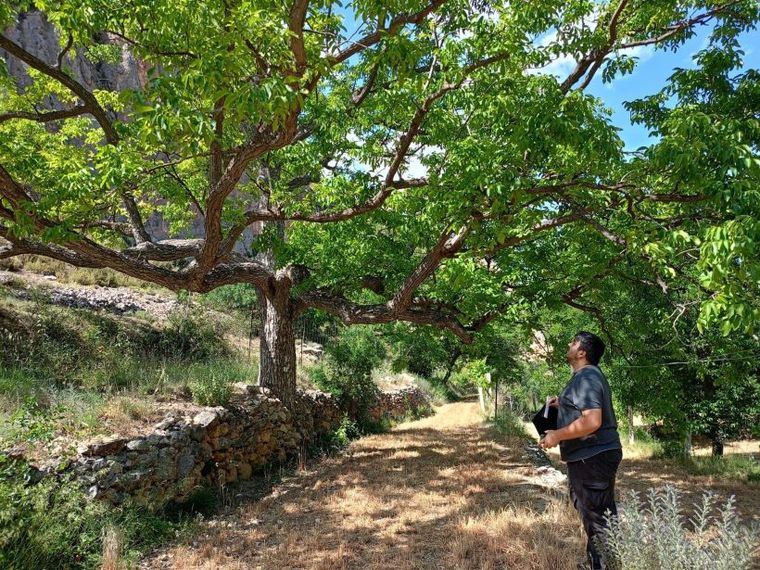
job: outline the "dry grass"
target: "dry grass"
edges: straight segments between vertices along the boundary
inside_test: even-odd
[[[618,496],[622,496],[630,490],[636,490],[644,496],[649,489],[669,485],[676,487],[683,494],[685,507],[689,509],[700,501],[703,492],[712,491],[721,502],[733,495],[737,498],[737,510],[744,521],[760,522],[760,483],[707,475],[697,475],[691,472],[682,464],[675,460],[652,458],[652,446],[636,442],[631,446],[624,439],[623,444],[623,459],[617,477]],[[758,457],[758,440],[748,440],[726,444],[725,455],[742,455]],[[555,466],[561,468],[559,448],[553,448],[547,452]],[[710,448],[700,447],[693,450],[696,457],[706,457],[710,452]],[[529,433],[535,435],[535,431],[532,424],[526,424]]]
[[[371,569],[462,568],[466,569],[509,568],[573,568],[582,557],[582,536],[577,516],[567,502],[550,495],[533,480],[533,467],[522,457],[522,441],[503,439],[483,425],[476,403],[460,403],[443,406],[434,417],[401,425],[390,433],[363,438],[352,444],[345,455],[321,461],[314,469],[286,480],[263,500],[234,508],[225,515],[204,525],[192,542],[158,554],[144,563],[144,568],[354,568]]]

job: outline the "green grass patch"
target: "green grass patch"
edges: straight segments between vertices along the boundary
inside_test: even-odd
[[[697,475],[710,476],[723,479],[741,480],[760,483],[760,461],[751,456],[743,455],[725,455],[723,456],[696,456],[681,460],[681,464],[692,474]]]
[[[196,517],[191,509],[153,511],[132,505],[116,507],[86,499],[81,489],[70,481],[47,478],[34,484],[30,483],[28,468],[25,464],[0,456],[0,567],[17,570],[39,568],[96,568],[100,567],[105,529],[116,529],[123,540],[121,552],[122,561],[128,566],[134,566],[141,555],[167,541],[190,531]]]
[[[520,417],[516,414],[507,409],[503,409],[495,416],[490,416],[489,421],[500,434],[509,437],[516,437],[525,439],[530,438]]]

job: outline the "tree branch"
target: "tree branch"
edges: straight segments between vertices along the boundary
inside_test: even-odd
[[[579,61],[574,69],[562,83],[560,87],[563,92],[568,92],[581,78],[585,77],[578,89],[583,90],[588,86],[605,59],[612,51],[662,43],[681,32],[696,25],[705,24],[718,14],[737,2],[730,2],[716,7],[694,17],[672,24],[665,28],[664,32],[654,37],[622,43],[617,43],[618,37],[618,27],[620,18],[629,0],[621,0],[613,14],[609,24],[608,39],[603,46],[593,50]]]
[[[397,34],[406,24],[420,24],[430,14],[445,4],[446,0],[434,0],[424,8],[416,13],[399,15],[392,20],[387,28],[378,29],[366,35],[357,41],[352,43],[351,47],[345,49],[332,56],[327,57],[328,62],[333,65],[340,63],[344,61],[377,43],[384,37]]]
[[[41,113],[39,112],[16,111],[0,114],[0,123],[15,119],[22,119],[45,123],[86,114],[89,112],[87,107],[83,105],[79,105],[70,109],[66,109]]]
[[[324,310],[339,317],[346,324],[377,324],[401,321],[430,325],[450,331],[466,344],[470,344],[473,340],[472,335],[454,316],[442,311],[423,306],[417,306],[413,304],[402,310],[395,310],[387,304],[367,305],[360,305],[349,300],[344,297],[320,290],[304,293],[299,299],[305,306]]]
[[[470,230],[469,226],[465,226],[456,233],[452,233],[448,226],[442,233],[433,248],[428,252],[415,269],[405,280],[388,304],[390,310],[402,311],[411,304],[413,294],[419,287],[433,272],[444,258],[454,256],[461,248]]]
[[[106,112],[100,105],[94,95],[90,92],[80,83],[56,67],[51,66],[27,51],[4,35],[0,35],[0,47],[29,66],[59,82],[82,100],[88,112],[93,115],[103,131],[108,143],[115,144],[119,142],[119,137],[111,121]]]

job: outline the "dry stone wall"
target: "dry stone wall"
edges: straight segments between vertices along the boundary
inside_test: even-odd
[[[40,475],[71,475],[87,489],[89,497],[119,504],[129,499],[139,504],[157,507],[170,501],[183,502],[200,486],[226,484],[251,478],[266,464],[283,460],[297,453],[300,447],[337,429],[344,414],[330,395],[319,392],[300,392],[293,414],[265,389],[248,385],[229,406],[205,408],[191,416],[180,417],[168,416],[146,435],[129,439],[117,437],[97,440],[81,445],[73,459],[63,462],[57,459],[42,467]],[[427,399],[419,389],[413,388],[381,394],[372,410],[375,418],[401,419],[411,414],[419,416],[432,411]]]
[[[431,414],[432,410],[430,402],[426,395],[418,387],[406,387],[398,390],[379,392],[375,405],[371,406],[369,410],[370,417],[375,421],[379,421],[385,419],[393,421],[398,421],[410,417],[420,417]]]

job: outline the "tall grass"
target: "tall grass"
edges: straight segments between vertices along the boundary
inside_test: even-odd
[[[188,398],[194,393],[199,403],[223,403],[229,393],[229,385],[235,382],[254,382],[257,376],[257,362],[237,359],[223,340],[224,332],[202,313],[184,310],[173,315],[165,322],[157,323],[145,318],[119,317],[83,310],[53,307],[41,295],[30,302],[5,297],[0,313],[0,436],[6,443],[18,441],[47,441],[59,435],[89,435],[148,415],[148,410],[134,403],[140,396],[165,394]]]
[[[0,567],[18,570],[38,568],[115,568],[134,567],[140,555],[161,543],[189,529],[194,519],[185,512],[170,516],[168,511],[153,511],[127,504],[114,508],[102,502],[87,501],[80,487],[72,482],[47,478],[35,484],[30,483],[27,466],[20,462],[9,460],[0,455]]]

